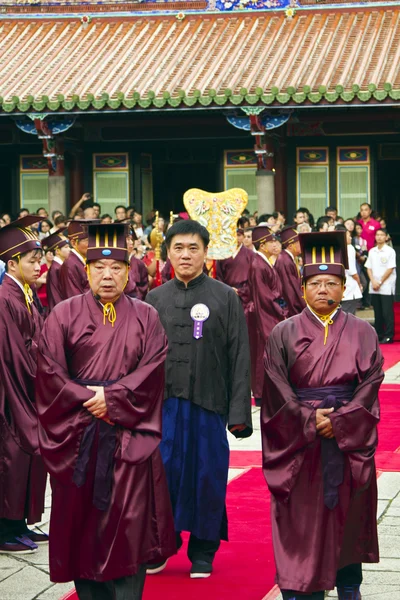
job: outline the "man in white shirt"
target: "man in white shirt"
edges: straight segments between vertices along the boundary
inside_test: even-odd
[[[339,224],[335,227],[335,231],[346,231],[347,250],[348,258],[348,269],[345,270],[346,279],[345,284],[345,288],[341,305],[343,311],[355,315],[359,302],[362,297],[362,288],[356,265],[356,252],[354,247],[351,242],[351,233],[343,225]]]
[[[392,343],[394,334],[394,306],[393,308],[396,279],[396,255],[394,250],[386,244],[386,232],[382,229],[378,229],[375,234],[376,246],[369,251],[368,259],[365,264],[370,280],[369,292],[375,315],[375,328],[381,343]]]
[[[0,260],[0,285],[2,281],[5,274],[5,264],[4,262]]]

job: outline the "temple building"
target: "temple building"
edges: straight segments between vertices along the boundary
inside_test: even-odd
[[[317,217],[334,204],[343,218],[356,215],[361,202],[370,202],[391,224],[391,234],[399,237],[400,151],[400,1],[291,0],[186,0],[129,2],[122,0],[0,0],[0,144],[1,212],[27,207],[31,212],[41,206],[66,211],[87,190],[107,213],[112,213],[118,204],[134,205],[146,215],[155,205],[161,212],[182,209],[182,195],[189,188],[196,187],[211,191],[240,186],[249,192],[249,211],[281,209],[289,216],[299,206],[307,206]]]

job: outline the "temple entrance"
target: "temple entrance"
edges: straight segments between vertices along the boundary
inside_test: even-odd
[[[398,160],[379,160],[377,171],[377,209],[381,216],[385,218],[388,230],[392,236],[394,245],[400,246],[400,156]]]
[[[8,162],[0,157],[0,178],[1,184],[0,207],[0,214],[5,212],[13,214],[15,212],[15,208],[12,201],[13,197],[12,192],[12,179],[13,171]]]
[[[400,156],[397,160],[379,160],[377,164],[377,209],[381,216],[385,218],[388,232],[391,234],[394,249],[399,253],[400,245]],[[400,278],[397,276],[396,291],[396,299],[399,299],[400,291]]]
[[[191,188],[199,188],[208,191],[219,191],[218,179],[218,165],[216,162],[212,163],[201,163],[191,164],[163,162],[153,162],[154,207],[160,210],[164,217],[168,218],[170,209],[176,213],[184,210],[183,201],[183,196],[186,191]]]

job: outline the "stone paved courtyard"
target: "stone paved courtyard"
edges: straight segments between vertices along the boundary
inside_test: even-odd
[[[400,600],[400,472],[384,472],[378,479],[378,513],[381,562],[375,565],[364,565],[364,580],[362,592],[363,600]],[[22,556],[18,558],[0,555],[0,600],[59,600],[61,596],[72,588],[72,583],[52,584],[49,579],[48,558],[48,545],[40,547],[35,554]],[[229,435],[231,450],[261,450],[261,442],[259,415],[259,409],[254,407],[253,412],[254,433],[252,437],[238,441]],[[385,373],[385,383],[399,385],[399,403],[400,401],[400,362]],[[47,532],[51,501],[51,491],[49,485],[46,494],[46,509],[42,523],[43,529]],[[230,469],[230,478],[240,476],[241,469]],[[337,598],[335,592],[330,592],[328,598]],[[240,598],[246,600],[245,594],[241,593]],[[180,600],[172,597],[164,600]],[[270,593],[267,600],[272,600]],[[281,598],[278,592],[275,597]]]

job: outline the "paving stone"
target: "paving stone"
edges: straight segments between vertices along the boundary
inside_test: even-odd
[[[36,600],[60,600],[61,597],[74,588],[73,582],[69,582],[71,583],[55,584],[51,585],[47,590],[38,596],[37,596]]]
[[[362,600],[398,600],[400,597],[400,585],[369,585],[362,583]]]
[[[37,552],[30,554],[22,555],[18,558],[24,563],[28,563],[32,565],[38,565],[38,566],[42,565],[47,566],[48,564],[48,545],[39,545]]]
[[[230,468],[228,472],[228,482],[245,472],[245,469],[237,468]]]
[[[377,511],[377,519],[380,519],[383,514],[384,514],[386,510],[390,505],[390,500],[378,500]]]
[[[400,526],[400,513],[399,516],[389,516],[388,513],[390,509],[389,509],[387,513],[386,513],[382,522],[381,521],[381,525],[389,526],[398,527]]]
[[[382,500],[385,499],[391,500],[395,498],[399,494],[400,490],[400,480],[399,473],[383,472],[377,481],[378,485],[378,499]]]
[[[391,503],[389,507],[385,516],[386,519],[386,516],[395,517],[400,517],[400,505],[399,507],[393,506],[393,503]]]
[[[47,574],[31,566],[26,566],[26,567],[4,580],[0,584],[0,596],[1,600],[32,600],[37,597],[38,594],[44,592],[51,585]]]
[[[392,525],[386,522],[386,518],[385,516],[379,525],[379,535],[382,536],[391,535],[395,535],[399,536],[399,541],[400,539],[400,523],[397,525]]]
[[[5,579],[24,568],[24,564],[20,562],[14,558],[7,555],[0,555],[0,581]]]
[[[385,372],[385,377],[384,382],[387,383],[395,383],[400,382],[400,362],[399,362]]]
[[[379,538],[380,552],[380,557],[395,558],[399,557],[400,553],[400,537],[393,535],[389,535],[385,534]]]
[[[388,571],[378,572],[366,571],[365,574],[363,584],[367,586],[372,585],[390,585],[397,586],[400,590],[400,572],[396,571]]]
[[[365,572],[369,571],[373,572],[384,571],[389,571],[400,572],[400,558],[381,558],[380,563],[366,564],[363,565],[363,571]],[[379,530],[380,533],[380,527]]]

